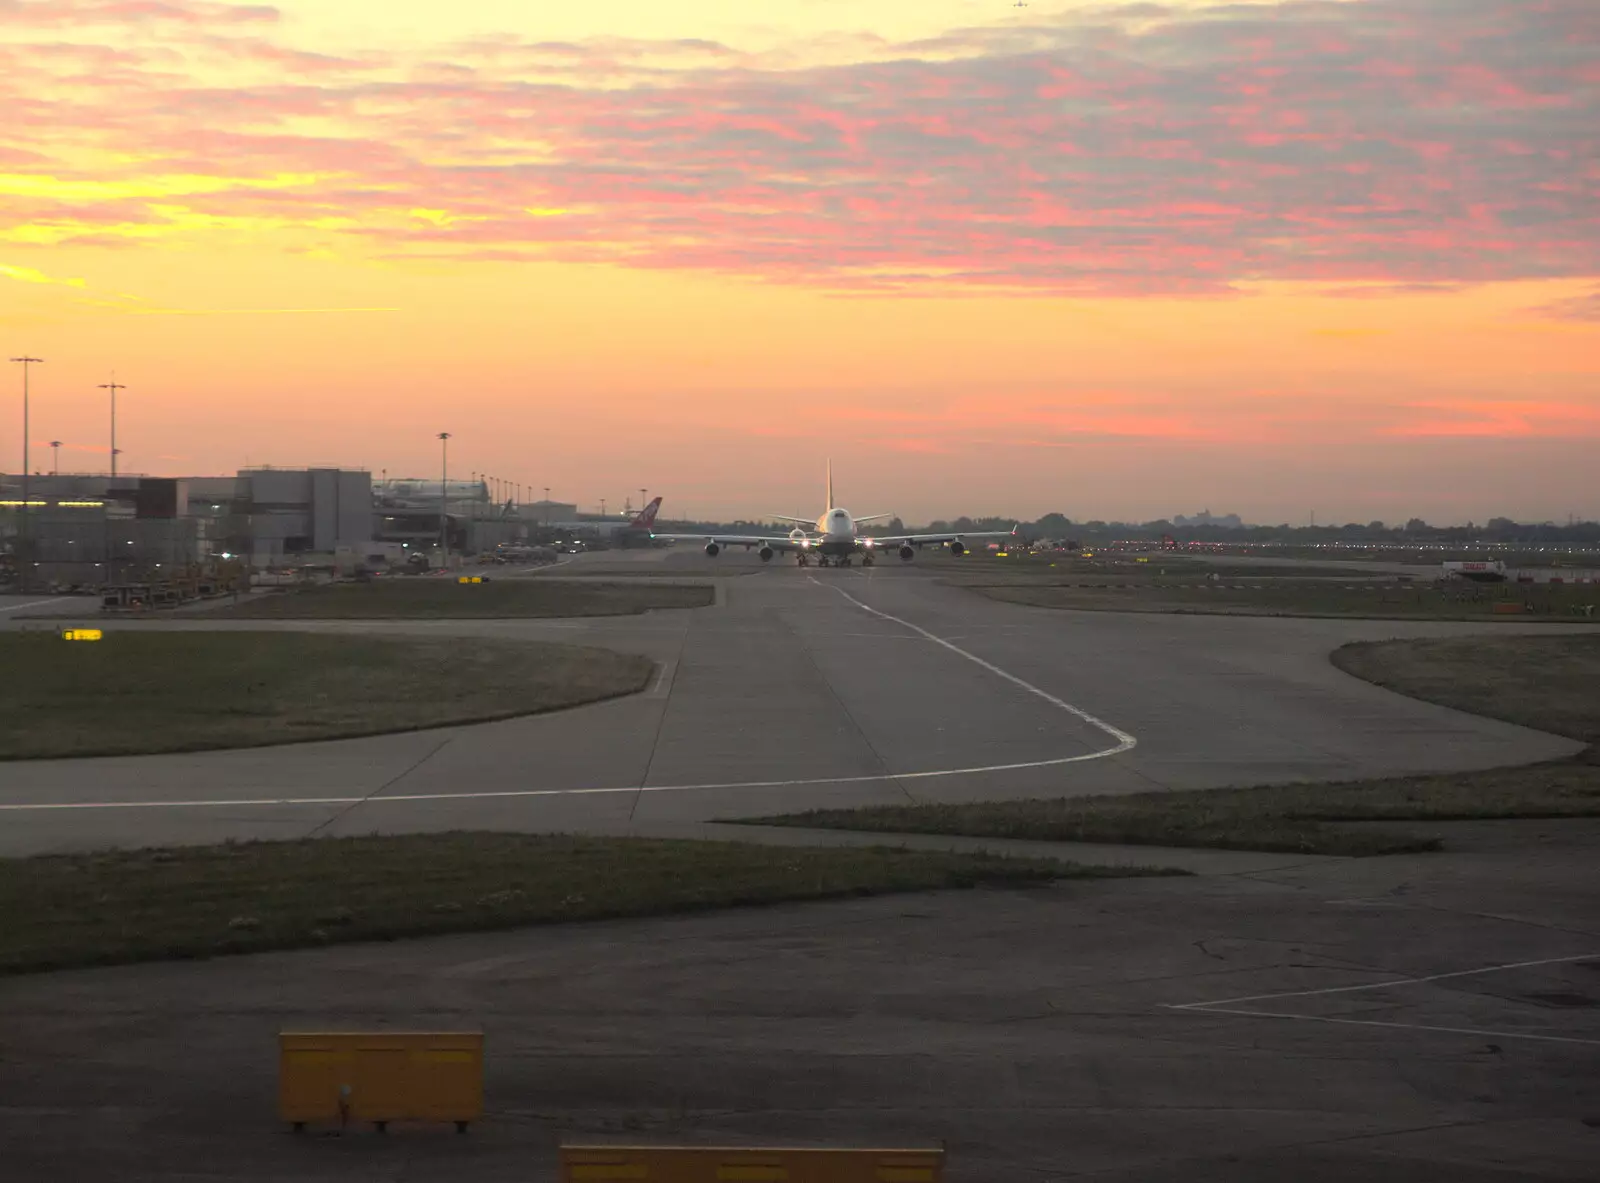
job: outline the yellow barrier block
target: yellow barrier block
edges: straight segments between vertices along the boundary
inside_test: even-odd
[[[63,630],[62,639],[69,641],[87,641],[91,642],[101,640],[103,636],[102,630],[90,628],[74,628]]]
[[[297,1130],[312,1122],[372,1122],[381,1132],[390,1121],[454,1122],[461,1131],[483,1114],[483,1034],[471,1032],[393,1032],[347,1033],[284,1032],[279,1035],[280,1074],[279,1117]]]
[[[563,1146],[560,1150],[560,1180],[564,1183],[612,1183],[616,1181],[645,1181],[649,1183],[942,1183],[944,1158],[943,1150],[597,1146]]]
[[[479,584],[485,581],[482,576],[458,576],[458,584]]]

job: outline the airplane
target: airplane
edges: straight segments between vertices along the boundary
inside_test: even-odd
[[[856,517],[835,504],[830,462],[827,469],[826,506],[816,520],[775,514],[769,516],[795,525],[788,534],[779,536],[728,535],[651,535],[666,541],[701,541],[708,557],[716,557],[724,547],[742,545],[748,550],[758,548],[761,561],[768,562],[780,551],[794,552],[798,565],[808,566],[814,554],[818,567],[848,567],[858,555],[864,567],[874,565],[877,550],[896,547],[901,560],[909,562],[924,545],[945,546],[958,557],[966,552],[965,538],[1004,538],[1018,536],[1018,526],[1011,531],[900,535],[889,537],[873,537],[860,534],[857,528],[861,523],[893,517],[887,512]]]
[[[619,517],[585,521],[555,521],[547,523],[541,520],[535,511],[530,513],[530,523],[548,529],[573,531],[592,530],[604,536],[609,535],[614,537],[626,533],[641,532],[640,537],[648,533],[654,524],[663,501],[662,496],[657,496],[631,519]]]

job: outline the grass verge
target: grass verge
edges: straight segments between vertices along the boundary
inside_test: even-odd
[[[771,825],[1042,840],[1190,846],[1357,856],[1438,850],[1442,841],[1429,835],[1338,827],[1339,822],[1391,822],[1600,816],[1600,758],[1593,747],[1574,759],[1524,767],[1347,782],[940,805],[913,805],[813,812],[744,820]],[[1331,656],[1338,668],[1402,693],[1593,743],[1600,742],[1600,633],[1403,640],[1345,645]]]
[[[853,810],[827,810],[744,820],[754,824],[904,833],[926,833],[1019,839],[1214,848],[1360,857],[1441,850],[1442,840],[1431,835],[1339,826],[1335,822],[1385,822],[1507,818],[1600,816],[1600,766],[1565,762],[1460,775],[1408,777],[1352,782],[971,803],[890,806]]]
[[[643,690],[652,676],[654,664],[645,658],[585,647],[479,639],[374,638],[279,632],[118,632],[112,627],[101,642],[69,644],[51,632],[0,633],[0,760],[187,751],[319,740],[489,720],[569,707]]]
[[[661,609],[704,607],[714,602],[714,589],[709,586],[637,582],[567,581],[551,578],[507,578],[491,576],[486,583],[463,585],[448,577],[396,577],[363,583],[321,585],[218,606],[203,615],[235,619],[414,619],[535,618],[622,615]]]
[[[1409,696],[1600,745],[1600,633],[1552,636],[1516,636],[1421,639],[1349,644],[1333,652],[1331,659],[1338,669]]]
[[[1496,585],[1403,583],[1381,576],[1349,578],[1346,584],[1314,579],[1253,579],[1250,584],[1193,580],[1167,582],[1111,576],[1071,584],[1021,581],[998,583],[961,582],[967,589],[1003,602],[1058,609],[1144,613],[1394,619],[1583,623],[1600,618],[1580,615],[1585,608],[1600,604],[1600,585]],[[1497,609],[1499,605],[1514,605],[1518,611],[1510,613]]]
[[[667,841],[460,832],[435,835],[326,839],[40,857],[0,861],[0,974],[159,959],[180,959],[318,945],[896,892],[1029,884],[1064,878],[1177,873],[1077,866],[1055,862],[879,848],[780,848],[720,842]]]

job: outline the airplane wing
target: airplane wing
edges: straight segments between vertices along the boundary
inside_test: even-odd
[[[879,547],[897,547],[903,545],[919,546],[924,545],[939,545],[955,541],[964,541],[974,539],[991,539],[1020,538],[1020,524],[1009,531],[973,531],[885,536],[876,536],[872,538],[872,545]]]
[[[739,546],[750,548],[765,546],[777,551],[788,551],[804,549],[811,540],[806,537],[798,537],[786,535],[772,536],[710,534],[663,534],[651,533],[652,539],[680,542],[693,542],[708,546],[726,547]]]

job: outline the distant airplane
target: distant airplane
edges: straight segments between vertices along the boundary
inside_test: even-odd
[[[609,520],[571,521],[554,521],[547,523],[540,520],[536,512],[531,513],[532,524],[557,530],[593,530],[605,535],[639,532],[643,536],[651,530],[663,501],[662,496],[657,496],[631,519],[618,518]]]
[[[725,546],[743,545],[747,550],[757,548],[763,563],[771,560],[778,551],[793,552],[800,566],[807,566],[815,555],[819,568],[833,565],[847,568],[858,554],[864,566],[872,566],[878,549],[897,548],[900,559],[908,562],[923,545],[946,545],[957,556],[966,553],[965,538],[1003,538],[1015,536],[1018,530],[985,532],[899,535],[888,537],[871,537],[858,534],[858,524],[895,516],[884,513],[853,517],[848,511],[835,505],[830,461],[827,472],[826,506],[816,520],[772,514],[777,520],[797,524],[786,536],[716,535],[651,535],[669,541],[702,541],[707,555],[715,558]]]

